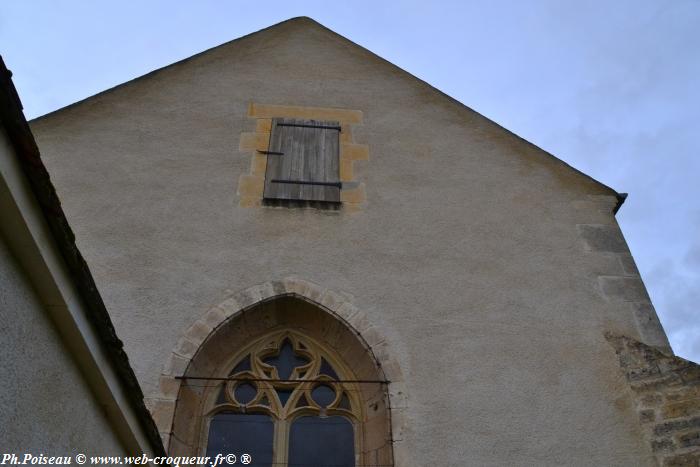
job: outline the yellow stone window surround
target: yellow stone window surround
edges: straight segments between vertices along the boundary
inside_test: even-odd
[[[268,151],[272,118],[292,118],[339,121],[341,128],[339,146],[339,176],[344,185],[341,191],[341,202],[345,211],[359,211],[366,203],[365,185],[354,178],[354,161],[367,161],[369,157],[368,145],[354,143],[352,130],[354,125],[362,124],[364,114],[359,110],[333,108],[272,105],[249,103],[247,116],[256,120],[256,131],[240,133],[239,151],[251,157],[250,172],[240,176],[238,185],[239,207],[262,207],[265,176],[267,165],[267,155],[261,152]]]

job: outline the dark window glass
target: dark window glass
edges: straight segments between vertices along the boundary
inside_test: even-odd
[[[339,379],[336,373],[329,363],[324,359],[322,358],[321,362],[320,373],[328,376],[334,379]]]
[[[254,399],[257,394],[257,388],[253,385],[249,383],[241,383],[235,387],[234,392],[235,399],[241,404],[248,404]]]
[[[327,385],[319,385],[313,389],[311,395],[314,401],[321,407],[327,407],[335,400],[336,394],[334,389]]]
[[[283,406],[285,406],[293,391],[292,389],[286,390],[288,389],[277,389],[276,391],[282,405]]]
[[[346,393],[343,393],[342,397],[338,405],[338,408],[340,408],[348,410],[352,410],[352,408],[350,402]]]
[[[226,397],[225,393],[226,389],[226,385],[224,383],[219,391],[219,392],[216,403],[216,405],[229,403],[229,402]]]
[[[312,417],[301,417],[293,422],[290,433],[289,465],[348,467],[355,467],[354,440],[353,427],[349,420],[338,416],[333,416],[328,418]]]
[[[301,396],[298,401],[296,407],[298,408],[302,407],[306,407],[310,405],[308,401],[307,400],[305,395],[301,395]]]
[[[235,368],[231,371],[230,375],[233,375],[240,372],[245,371],[250,371],[251,369],[250,355],[248,355],[237,364]]]
[[[273,436],[274,428],[272,420],[268,415],[256,414],[243,414],[224,411],[216,414],[210,422],[207,450],[207,456],[214,457],[218,454],[234,454],[238,457],[244,453],[251,454],[253,462],[249,465],[259,467],[271,467],[273,457]]]

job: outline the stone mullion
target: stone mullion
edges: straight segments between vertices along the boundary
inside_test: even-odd
[[[273,450],[273,465],[285,466],[288,461],[289,439],[289,430],[290,424],[287,419],[278,419],[275,423],[275,432]]]

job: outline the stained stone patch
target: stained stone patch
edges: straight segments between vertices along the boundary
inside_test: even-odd
[[[618,253],[627,253],[629,250],[620,230],[617,226],[582,224],[577,226],[581,237],[583,238],[590,250],[594,251]]]
[[[611,300],[615,300],[631,302],[650,301],[643,283],[639,277],[609,276],[600,276],[599,281],[601,289],[605,297]]]

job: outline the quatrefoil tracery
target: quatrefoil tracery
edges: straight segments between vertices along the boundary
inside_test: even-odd
[[[256,412],[269,414],[280,420],[294,417],[298,415],[316,415],[320,416],[341,415],[356,420],[360,419],[354,410],[360,406],[357,400],[357,387],[339,377],[339,367],[333,364],[329,353],[314,341],[291,331],[285,331],[261,340],[252,346],[238,358],[229,375],[231,379],[222,385],[216,402],[215,412],[223,409],[249,413]]]

